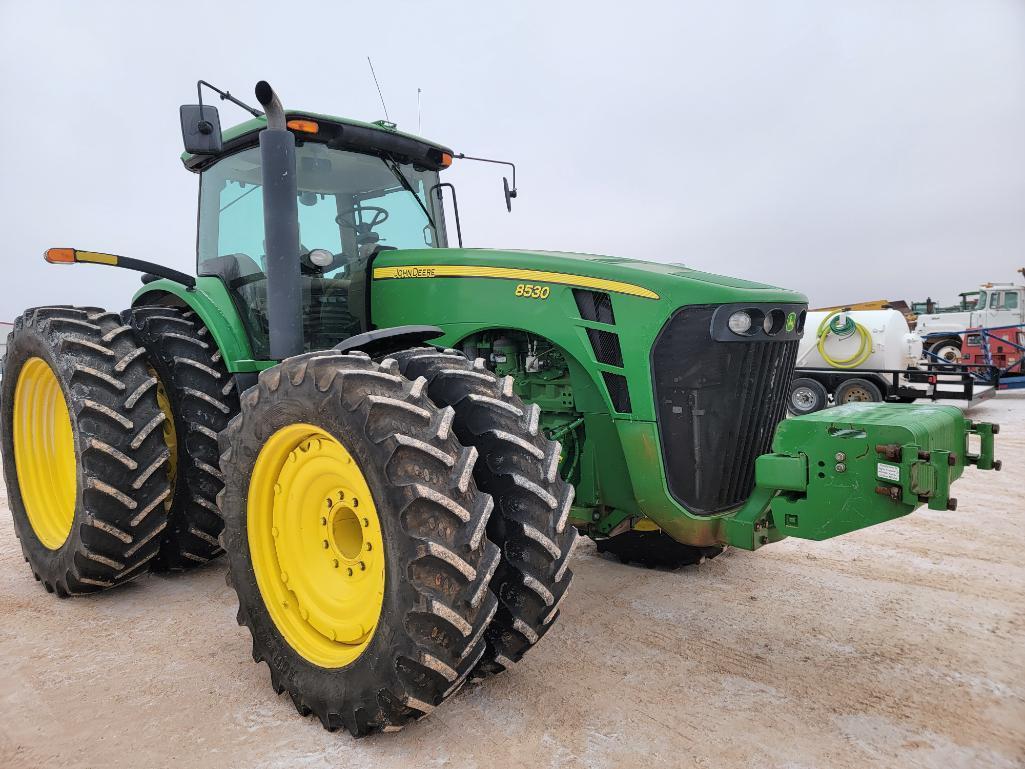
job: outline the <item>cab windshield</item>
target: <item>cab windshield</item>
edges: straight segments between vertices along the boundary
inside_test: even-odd
[[[332,149],[323,144],[308,142],[296,148],[301,279],[303,292],[304,349],[324,349],[365,329],[366,268],[369,260],[381,250],[447,246],[442,207],[435,192],[439,174],[372,155]],[[197,274],[220,277],[232,295],[249,335],[256,358],[268,356],[263,206],[259,147],[255,147],[226,157],[204,171],[201,176]]]

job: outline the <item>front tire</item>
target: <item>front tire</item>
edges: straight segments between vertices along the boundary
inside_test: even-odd
[[[472,478],[477,451],[461,446],[451,430],[452,410],[436,408],[426,396],[426,381],[402,378],[394,359],[377,364],[364,355],[328,352],[299,355],[261,373],[257,385],[243,393],[241,412],[222,434],[221,466],[226,482],[219,503],[224,516],[223,541],[229,563],[229,579],[239,598],[238,621],[252,632],[254,660],[268,663],[275,692],[287,691],[302,716],[313,712],[328,730],[343,727],[355,736],[396,729],[426,714],[460,688],[484,653],[484,633],[498,605],[490,589],[488,565],[497,559],[497,549],[484,534],[493,505]]]
[[[956,339],[942,339],[930,345],[929,351],[934,358],[930,358],[930,362],[942,371],[950,371],[955,370],[949,364],[957,365],[962,363],[962,351],[960,338]]]

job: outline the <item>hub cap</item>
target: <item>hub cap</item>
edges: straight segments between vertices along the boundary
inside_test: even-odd
[[[57,550],[64,544],[70,533],[74,518],[77,493],[77,467],[72,426],[69,411],[58,380],[48,364],[42,358],[34,357],[27,360],[21,368],[15,391],[13,413],[13,442],[19,489],[29,522],[38,540],[50,550]]]
[[[815,393],[809,388],[805,387],[798,387],[791,393],[791,404],[799,411],[803,412],[808,410],[813,407],[816,401]]]
[[[382,531],[373,498],[359,466],[342,444],[319,428],[309,424],[295,424],[278,430],[266,441],[258,457],[250,483],[247,516],[248,539],[254,571],[263,600],[278,631],[297,653],[320,667],[340,668],[356,660],[369,645],[382,611],[385,577],[385,563]]]
[[[874,400],[871,393],[862,387],[856,386],[849,388],[845,394],[844,403],[857,402],[870,402]]]

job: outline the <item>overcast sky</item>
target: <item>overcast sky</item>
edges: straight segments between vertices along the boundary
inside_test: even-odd
[[[288,106],[371,120],[384,117],[365,59],[372,55],[392,120],[416,133],[416,90],[423,88],[423,134],[460,151],[511,159],[518,163],[520,196],[510,216],[503,208],[500,170],[457,164],[447,177],[458,185],[466,245],[582,251],[672,262],[803,290],[815,306],[877,298],[947,300],[985,280],[1012,280],[1025,264],[1025,1],[1015,0],[700,0],[514,3],[348,2],[261,3],[35,2],[0,0],[0,138],[4,276],[0,283],[0,320],[10,320],[26,306],[60,302],[125,307],[139,280],[133,273],[95,266],[51,267],[40,259],[45,247],[67,245],[128,255],[194,270],[196,177],[182,169],[178,104],[195,102],[195,81],[202,77],[251,101],[254,82],[268,78]],[[221,105],[224,126],[245,120],[244,112]]]

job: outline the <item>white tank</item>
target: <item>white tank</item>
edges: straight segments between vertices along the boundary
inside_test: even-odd
[[[871,338],[872,350],[866,359],[853,369],[881,369],[900,370],[917,367],[922,354],[922,339],[911,332],[904,315],[894,309],[882,310],[857,310],[843,314],[866,329]],[[814,368],[834,368],[822,356],[817,348],[818,340],[815,332],[829,314],[828,312],[808,312],[797,361],[797,367]],[[836,362],[852,358],[858,352],[862,337],[856,332],[842,338],[830,331],[824,343],[825,353]]]

